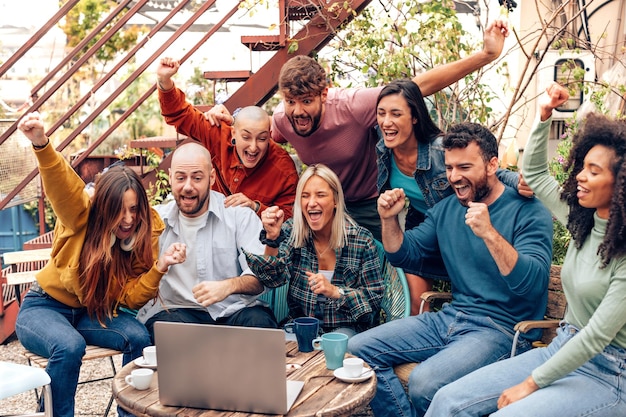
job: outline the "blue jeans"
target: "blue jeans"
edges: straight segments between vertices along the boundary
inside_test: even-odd
[[[411,417],[424,415],[435,393],[443,386],[483,366],[508,357],[512,346],[513,334],[508,329],[504,329],[488,318],[465,315],[446,303],[441,311],[434,313],[426,313],[389,322],[349,338],[348,351],[364,360],[375,369],[377,378],[377,392],[370,405],[376,416],[400,416]],[[394,373],[393,367],[407,362],[419,362],[409,377],[408,389],[410,400],[407,396],[401,382]],[[523,351],[529,349],[529,342],[521,341],[517,348]]]
[[[105,321],[106,327],[102,327],[95,317],[91,318],[87,313],[85,308],[73,308],[57,301],[46,294],[29,291],[23,301],[16,321],[16,333],[22,345],[31,352],[50,359],[45,371],[50,375],[54,417],[74,417],[75,395],[79,377],[80,368],[87,344],[115,349],[123,352],[123,365],[141,356],[143,348],[150,345],[150,338],[146,328],[131,315],[118,310],[118,315]]]
[[[573,326],[565,324],[558,331],[556,337],[548,347],[535,349],[510,359],[484,367],[441,389],[435,396],[426,416],[430,417],[473,416],[478,417],[492,413],[491,417],[531,416],[535,417],[572,416],[586,416],[621,417],[626,415],[626,399],[624,395],[626,383],[624,372],[626,368],[626,350],[610,346],[575,371],[520,400],[498,411],[497,401],[502,391],[520,383],[530,375],[532,371],[550,358],[569,340],[578,332]]]

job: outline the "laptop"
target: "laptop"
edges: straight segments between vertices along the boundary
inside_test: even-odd
[[[285,334],[283,330],[245,327],[180,323],[156,322],[154,327],[158,375],[159,398],[161,405],[269,414],[287,414],[303,387],[304,382],[287,380],[286,373]]]

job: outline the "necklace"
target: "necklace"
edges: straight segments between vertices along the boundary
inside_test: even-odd
[[[322,258],[320,257],[326,252],[327,252],[331,245],[330,246],[330,241],[329,239],[327,246],[324,250],[320,252],[317,246],[314,241],[314,246],[318,255],[318,258]]]

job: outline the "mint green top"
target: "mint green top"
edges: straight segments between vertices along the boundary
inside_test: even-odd
[[[547,386],[583,365],[610,344],[620,348],[626,348],[626,257],[612,260],[605,268],[601,269],[601,258],[596,254],[605,234],[608,219],[600,219],[596,213],[594,217],[594,228],[580,249],[576,249],[574,243],[570,244],[564,261],[561,276],[563,288],[568,304],[564,320],[581,330],[551,358],[532,372],[532,377],[539,387]],[[544,122],[536,121],[525,150],[522,167],[525,180],[537,196],[559,221],[566,225],[569,208],[566,203],[560,200],[560,191],[558,183],[548,172],[548,137],[551,119]]]

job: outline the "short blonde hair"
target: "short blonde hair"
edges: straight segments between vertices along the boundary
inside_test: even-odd
[[[304,247],[308,239],[312,237],[312,232],[304,216],[301,200],[304,187],[307,182],[311,177],[316,176],[327,182],[332,190],[336,206],[331,229],[330,246],[334,249],[342,248],[347,243],[345,220],[355,223],[346,212],[343,190],[339,179],[335,173],[325,165],[321,164],[316,164],[308,167],[302,174],[297,185],[294,207],[293,223],[293,227],[290,239],[291,244],[295,247]]]

